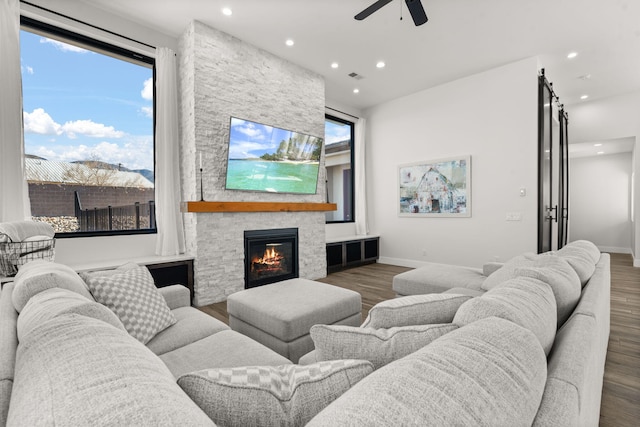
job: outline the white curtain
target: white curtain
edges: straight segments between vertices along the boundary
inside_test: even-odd
[[[185,241],[182,217],[179,207],[180,202],[179,149],[178,131],[177,74],[175,53],[171,49],[158,47],[156,57],[156,163],[155,189],[156,203],[156,218],[158,231],[156,249],[156,254],[164,256],[177,255],[185,252]]]
[[[18,0],[0,0],[0,150],[0,222],[30,219],[31,215],[27,183],[25,178],[23,127],[22,90],[19,34],[20,30],[20,9]]]
[[[366,119],[360,117],[355,125],[355,205],[355,226],[357,235],[367,235],[369,231],[367,215],[366,184],[366,169],[365,165],[366,161],[365,149],[366,133]]]

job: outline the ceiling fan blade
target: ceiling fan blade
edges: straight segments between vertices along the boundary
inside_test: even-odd
[[[379,0],[374,3],[353,17],[357,20],[362,20],[366,18],[381,8],[389,3],[394,0]]]
[[[407,6],[414,22],[416,26],[422,25],[428,21],[428,19],[420,0],[405,0]]]

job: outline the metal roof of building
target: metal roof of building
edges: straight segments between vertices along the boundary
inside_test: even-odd
[[[108,169],[93,168],[83,164],[31,158],[25,159],[27,181],[31,183],[35,182],[44,183],[58,183],[94,186],[126,187],[145,188],[154,188],[154,184],[142,175],[136,172],[123,171]]]

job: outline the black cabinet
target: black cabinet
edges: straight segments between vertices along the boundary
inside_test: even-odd
[[[185,260],[145,264],[154,279],[155,284],[158,288],[175,284],[181,284],[188,288],[190,292],[190,299],[193,304],[194,290],[194,267],[192,259],[187,259]]]
[[[379,237],[365,237],[361,238],[354,238],[342,241],[336,241],[327,243],[326,247],[327,267],[327,273],[335,272],[344,269],[352,267],[376,262],[379,257]]]

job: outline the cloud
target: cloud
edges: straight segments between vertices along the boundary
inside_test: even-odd
[[[43,135],[60,135],[63,133],[62,126],[54,121],[49,114],[45,112],[43,108],[37,108],[31,113],[23,112],[24,129],[25,133],[33,133]]]
[[[24,74],[25,72],[30,75],[32,75],[34,74],[34,70],[33,67],[29,66],[25,66],[21,65],[21,73]]]
[[[142,106],[141,111],[146,117],[153,118],[153,107],[149,106],[147,107],[143,107]]]
[[[94,144],[66,145],[62,144],[45,146],[41,145],[25,147],[26,152],[30,154],[34,154],[50,160],[56,160],[68,162],[87,160],[94,159],[116,165],[120,163],[125,167],[131,169],[153,169],[153,138],[151,135],[145,136],[131,136],[127,135],[120,143],[101,141]]]
[[[79,133],[84,136],[96,138],[122,138],[125,134],[124,132],[115,130],[114,126],[105,126],[104,124],[96,123],[91,120],[78,120],[71,122],[67,122],[61,127],[62,131],[70,138],[75,139]]]
[[[336,127],[338,126],[326,129],[325,136],[325,142],[327,145],[351,139],[350,127],[346,126]]]
[[[153,100],[153,78],[149,78],[143,82],[143,90],[141,91],[141,95],[143,99],[148,100]]]
[[[265,148],[275,149],[275,144],[271,144],[266,148],[264,144],[248,141],[237,141],[229,147],[230,152],[228,157],[234,159],[251,158],[255,158],[260,156],[264,152]],[[254,150],[259,154],[253,154]]]
[[[253,123],[249,122],[244,122],[233,127],[239,132],[247,136],[253,140],[262,140],[266,138],[266,135],[270,133],[273,128],[268,126],[262,125],[257,125]]]
[[[48,38],[42,37],[40,39],[40,43],[51,44],[57,49],[65,52],[84,53],[89,53],[90,51],[79,47],[62,42]]]
[[[115,130],[114,126],[105,126],[104,124],[96,123],[91,120],[79,120],[66,122],[63,126],[58,123],[42,108],[37,108],[31,113],[23,112],[24,132],[45,135],[65,135],[69,138],[74,139],[80,135],[95,138],[121,138],[125,136],[125,132]]]

